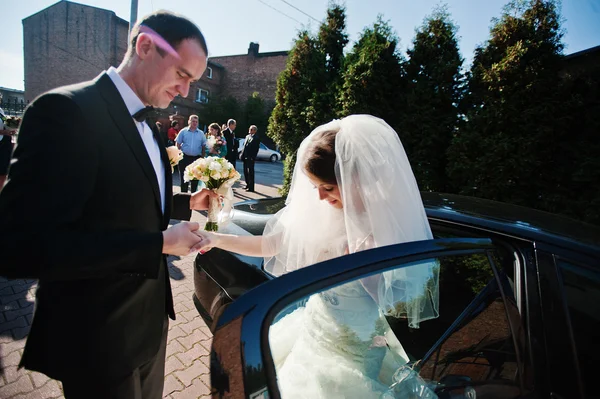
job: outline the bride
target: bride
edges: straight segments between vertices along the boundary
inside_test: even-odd
[[[269,221],[262,236],[240,236],[203,232],[203,251],[215,247],[245,255],[265,257],[264,269],[277,276],[333,258],[367,249],[406,242],[432,239],[432,235],[412,170],[397,133],[383,120],[369,115],[354,115],[317,127],[301,144],[286,206]],[[434,262],[428,262],[378,274],[338,286],[310,297],[307,301],[275,322],[270,329],[269,340],[277,373],[278,385],[283,398],[360,398],[379,397],[387,392],[393,382],[392,374],[409,361],[408,355],[389,327],[385,315],[406,319],[410,327],[418,328],[420,322],[438,316],[438,267]]]

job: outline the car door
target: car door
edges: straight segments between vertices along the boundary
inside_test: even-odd
[[[238,139],[238,156],[241,160],[242,155],[243,147],[244,149],[245,138],[240,138],[242,139]]]
[[[545,344],[548,349],[548,380],[554,394],[558,397],[597,397],[595,385],[595,361],[600,355],[600,347],[597,342],[596,333],[600,327],[600,253],[592,252],[581,246],[568,249],[544,243],[536,243],[536,255],[539,261],[540,294],[545,335]],[[551,350],[558,347],[562,350]]]
[[[260,143],[258,152],[257,159],[268,159],[270,155],[268,148],[262,143]]]
[[[497,252],[489,239],[438,239],[383,247],[338,258],[296,271],[272,280],[247,293],[229,307],[220,319],[214,336],[211,356],[211,382],[214,397],[249,398],[281,398],[277,380],[278,370],[273,361],[273,349],[269,334],[273,327],[304,306],[315,296],[326,296],[329,290],[375,277],[425,265],[439,264],[440,282],[439,317],[422,322],[419,329],[409,328],[406,320],[385,317],[393,333],[404,349],[405,364],[395,370],[381,371],[378,378],[385,374],[386,397],[484,397],[504,398],[528,395],[533,384],[527,356],[527,333],[524,329],[514,297],[512,284],[497,263]],[[318,367],[308,368],[309,378],[324,378]],[[381,397],[379,392],[372,397]]]

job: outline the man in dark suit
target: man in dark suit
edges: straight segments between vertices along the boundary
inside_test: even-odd
[[[199,28],[184,17],[163,11],[148,15],[133,28],[127,53],[119,69],[111,68],[92,81],[53,90],[38,97],[26,110],[7,183],[0,195],[0,275],[12,278],[39,278],[34,318],[20,365],[62,381],[66,398],[162,398],[168,317],[175,317],[165,254],[188,255],[198,246],[197,223],[182,222],[168,229],[170,218],[189,219],[192,209],[207,209],[208,191],[173,197],[170,165],[162,140],[151,121],[144,121],[144,115],[152,106],[166,108],[176,95],[187,96],[191,82],[201,77],[207,65],[207,46]]]
[[[244,165],[244,178],[246,182],[246,191],[254,192],[254,185],[255,181],[254,176],[254,169],[256,157],[259,151],[260,139],[256,136],[257,128],[255,125],[251,125],[249,129],[249,134],[246,136],[241,158],[242,158]]]
[[[227,123],[227,129],[223,130],[222,134],[223,134],[227,143],[227,152],[226,159],[235,167],[238,155],[238,141],[235,137],[236,120],[230,118]]]

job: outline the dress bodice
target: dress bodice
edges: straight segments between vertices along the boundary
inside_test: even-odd
[[[317,306],[329,314],[331,318],[340,325],[346,326],[350,330],[354,332],[360,341],[367,342],[372,340],[374,336],[382,334],[377,334],[377,322],[382,316],[376,303],[367,292],[359,281],[354,281],[320,293],[315,297],[314,302],[318,300],[321,304],[314,304],[309,306]]]

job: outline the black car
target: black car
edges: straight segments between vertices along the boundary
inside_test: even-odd
[[[579,398],[600,396],[593,384],[594,359],[600,359],[600,346],[596,337],[600,335],[600,228],[547,213],[481,199],[433,193],[421,193],[434,236],[433,240],[401,244],[369,250],[331,260],[275,278],[262,269],[262,260],[215,249],[196,258],[194,301],[199,312],[214,333],[211,363],[212,397],[280,398],[268,335],[271,324],[313,294],[371,275],[434,259],[440,263],[440,317],[421,323],[420,329],[410,329],[405,320],[388,319],[394,333],[408,353],[410,362],[395,373],[388,397],[423,397],[424,392],[434,392],[437,398]],[[235,206],[232,222],[224,230],[236,234],[261,234],[265,224],[284,204],[282,198],[242,202]]]

